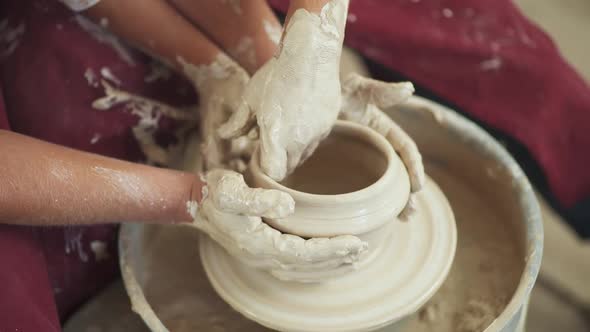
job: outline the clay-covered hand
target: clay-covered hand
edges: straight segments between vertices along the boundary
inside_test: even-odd
[[[232,171],[217,169],[207,173],[205,177],[206,185],[202,201],[198,205],[195,201],[188,204],[189,213],[195,218],[191,226],[200,229],[221,245],[231,254],[247,264],[266,270],[278,278],[307,282],[321,280],[325,274],[336,269],[355,263],[367,248],[367,244],[354,236],[340,236],[332,238],[314,238],[306,240],[300,237],[282,233],[263,222],[261,217],[276,218],[283,218],[294,211],[294,201],[289,195],[281,191],[249,188],[245,183],[242,175]]]
[[[308,157],[312,154],[320,141],[328,135],[337,118],[341,103],[341,88],[339,78],[339,65],[346,19],[347,1],[335,0],[327,3],[319,14],[310,13],[304,9],[298,9],[290,18],[278,53],[270,60],[252,77],[245,90],[243,103],[229,121],[219,129],[220,136],[227,138],[243,134],[256,123],[259,129],[261,161],[262,170],[273,179],[279,181],[283,179]]]
[[[353,121],[368,126],[383,135],[392,145],[394,149],[400,156],[408,172],[412,193],[418,192],[424,184],[425,176],[421,155],[415,143],[410,136],[389,117],[382,110],[404,102],[414,93],[414,87],[410,82],[394,83],[384,82],[368,78],[352,73],[342,83],[343,104],[339,117],[344,120]],[[414,198],[412,194],[403,212],[400,217],[406,217],[414,210]]]
[[[196,66],[188,63],[180,58],[184,73],[191,81],[199,96],[200,131],[202,142],[201,151],[203,158],[203,169],[207,170],[215,168],[230,168],[242,170],[243,164],[239,162],[241,157],[247,157],[252,152],[255,140],[247,135],[236,137],[233,141],[222,139],[217,132],[217,128],[227,121],[231,115],[238,110],[243,92],[249,80],[249,76],[245,70],[223,53],[220,53],[214,62],[207,65],[200,65]]]

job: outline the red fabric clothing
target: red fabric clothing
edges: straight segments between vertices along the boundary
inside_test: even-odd
[[[0,269],[0,331],[33,331],[54,332],[61,331],[52,292],[48,277],[43,251],[35,237],[34,229],[27,227],[21,227],[5,225],[0,225],[0,261],[2,265]]]
[[[41,331],[52,332],[60,331],[59,323],[51,286],[49,282],[43,251],[35,235],[33,228],[29,227],[22,227],[0,224],[0,284],[0,331],[23,331],[24,326],[29,331]],[[5,130],[9,129],[2,91],[2,84],[0,84],[0,129]]]

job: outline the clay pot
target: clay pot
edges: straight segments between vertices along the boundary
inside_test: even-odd
[[[368,243],[368,250],[357,262],[334,267],[328,264],[321,270],[285,269],[271,275],[243,257],[240,252],[228,252],[206,237],[200,241],[201,261],[211,284],[220,296],[235,309],[247,317],[267,327],[282,331],[367,331],[391,324],[418,310],[440,287],[449,271],[454,256],[457,236],[453,214],[443,193],[433,181],[427,179],[424,190],[416,196],[416,214],[411,222],[401,222],[397,217],[408,201],[410,190],[409,178],[404,166],[388,141],[370,128],[346,121],[338,121],[330,134],[320,145],[311,157],[282,182],[278,184],[260,170],[258,152],[253,155],[247,180],[251,186],[285,191],[295,199],[295,212],[282,220],[264,220],[282,232],[307,237],[330,237],[340,235],[354,235]]]
[[[275,220],[264,219],[273,227],[283,232],[309,238],[314,237],[330,237],[340,235],[356,235],[369,244],[368,257],[378,250],[389,235],[391,227],[383,227],[394,221],[407,202],[410,190],[409,178],[398,156],[385,138],[369,128],[347,121],[338,121],[327,139],[322,142],[315,153],[301,166],[281,183],[274,181],[261,170],[259,163],[259,153],[255,153],[250,163],[248,179],[252,187],[281,190],[291,195],[295,201],[295,212],[285,219]]]

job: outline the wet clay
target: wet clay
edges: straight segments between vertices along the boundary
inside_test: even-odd
[[[493,199],[480,195],[477,185],[462,180],[460,176],[451,176],[445,168],[426,161],[427,171],[435,179],[447,196],[454,210],[459,235],[457,253],[449,276],[440,289],[421,311],[407,319],[404,326],[395,332],[458,331],[482,331],[502,311],[513,294],[524,266],[524,254],[519,243],[518,233],[510,222],[505,220],[503,213],[494,209]],[[269,331],[238,314],[216,294],[209,284],[200,262],[197,244],[198,237],[196,233],[177,228],[157,226],[147,226],[141,235],[141,243],[129,252],[129,269],[133,269],[149,304],[168,329],[177,332],[185,332],[198,330],[217,331]],[[379,331],[394,331],[391,327]]]
[[[287,187],[299,191],[312,194],[333,195],[348,193],[363,189],[376,182],[383,174],[387,166],[387,161],[383,154],[372,145],[353,137],[332,133],[329,137],[322,141],[314,154],[281,183]]]
[[[512,224],[504,218],[502,214],[494,208],[494,202],[481,196],[477,188],[468,185],[459,178],[450,174],[426,161],[427,173],[433,177],[444,191],[451,204],[455,215],[458,232],[458,239],[455,259],[448,277],[443,285],[431,300],[419,312],[408,321],[402,332],[482,332],[504,309],[513,295],[524,267],[524,257],[517,232]]]

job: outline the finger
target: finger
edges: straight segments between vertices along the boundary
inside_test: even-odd
[[[190,0],[171,0],[172,3],[196,25],[200,27],[219,45],[230,54],[243,67],[247,69],[250,73],[254,73],[258,67],[272,57],[277,47],[281,34],[281,26],[269,5],[264,1],[234,1],[202,0],[198,1]],[[225,23],[232,22],[232,24]]]
[[[411,192],[414,193],[420,190],[424,186],[425,176],[421,155],[415,143],[404,130],[395,123],[396,122],[391,121],[391,127],[386,137],[393,147],[399,154],[408,172],[410,178]]]
[[[391,83],[384,82],[375,80],[371,80],[371,102],[382,109],[386,109],[406,101],[411,96],[412,96],[415,90],[413,84],[409,82]]]
[[[105,80],[101,80],[101,83],[104,89],[105,96],[95,100],[92,104],[92,108],[99,110],[107,110],[111,108],[116,105],[129,101],[130,95],[123,92],[115,88],[111,85]]]
[[[228,121],[220,126],[217,132],[220,137],[224,139],[229,139],[238,137],[244,135],[251,129],[255,122],[254,119],[254,115],[248,104],[244,100],[240,105],[237,111],[231,115]]]
[[[292,197],[288,194],[278,190],[269,190],[257,188],[253,189],[251,188],[247,188],[243,199],[247,206],[248,215],[259,216],[267,218],[276,219],[284,218],[294,212],[295,203]]]
[[[409,98],[415,91],[413,84],[409,82],[394,83],[390,82],[385,82],[365,77],[362,76],[356,73],[350,73],[342,84],[343,94],[347,96],[354,96],[353,98],[364,100],[367,103],[373,104],[382,109],[391,107],[395,105],[403,102]]]
[[[400,221],[408,221],[410,217],[414,214],[416,210],[416,206],[417,202],[416,201],[415,194],[410,194],[408,201],[398,217]]]
[[[230,144],[229,155],[231,157],[250,157],[254,152],[257,145],[257,141],[252,139],[248,136],[241,136],[231,140]]]
[[[355,236],[347,235],[338,236],[336,237],[323,239],[317,238],[307,239],[304,244],[304,248],[305,248],[303,257],[306,257],[309,262],[318,262],[327,261],[336,258],[342,258],[344,263],[352,263],[357,261],[361,254],[365,252],[368,248],[368,244]]]
[[[219,209],[225,212],[251,216],[260,216],[270,218],[283,218],[290,214],[294,211],[294,202],[290,195],[277,190],[269,190],[257,188],[254,189],[247,186],[242,175],[235,172],[224,170],[215,170],[207,174],[207,184],[209,188],[209,194],[215,206]]]
[[[366,251],[368,247],[367,243],[354,236],[349,235],[339,236],[331,238],[314,238],[306,240],[294,235],[286,234],[281,234],[279,238],[276,242],[277,249],[287,257],[289,261],[310,264],[320,267],[325,263],[336,260],[340,261],[340,264],[350,264],[356,262],[362,253]]]
[[[177,120],[195,122],[198,115],[169,105],[155,100],[138,95],[133,94],[123,90],[115,88],[105,80],[101,80],[102,86],[103,84],[105,96],[95,100],[92,104],[92,107],[99,110],[107,110],[115,106],[123,103],[127,103],[133,106],[141,112],[155,114],[159,114]]]
[[[287,152],[284,147],[280,145],[281,143],[279,137],[273,137],[274,132],[273,128],[266,128],[260,127],[260,147],[259,151],[260,155],[260,166],[264,173],[276,181],[281,181],[287,176]]]
[[[425,177],[423,164],[421,155],[415,143],[410,136],[389,117],[382,111],[373,104],[368,104],[363,112],[347,112],[344,116],[345,119],[367,126],[384,136],[390,143],[394,149],[400,156],[406,168],[410,178],[411,192],[418,192],[423,186]]]
[[[271,241],[273,250],[268,253],[286,266],[288,264],[312,264],[318,267],[331,261],[339,260],[341,264],[347,263],[348,264],[356,262],[362,253],[367,250],[368,244],[357,237],[350,235],[346,235],[329,238],[312,238],[307,240],[295,235],[282,233],[262,221],[249,231],[254,236],[260,238],[259,242]]]

